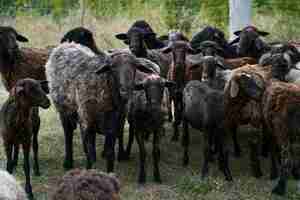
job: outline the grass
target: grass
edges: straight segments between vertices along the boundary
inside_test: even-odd
[[[272,196],[270,192],[276,181],[269,181],[269,160],[263,160],[262,165],[265,176],[260,179],[256,179],[251,176],[248,164],[248,154],[247,141],[251,135],[251,131],[247,129],[242,131],[240,139],[244,151],[242,159],[234,159],[231,155],[231,160],[230,164],[234,178],[234,183],[229,183],[225,181],[223,175],[215,165],[211,165],[209,176],[205,181],[201,179],[199,174],[202,161],[202,134],[195,130],[192,130],[191,149],[190,147],[191,163],[187,168],[181,166],[182,149],[179,143],[169,142],[173,131],[169,123],[167,126],[167,135],[162,139],[161,148],[161,162],[160,167],[162,176],[163,184],[157,184],[153,182],[152,170],[151,143],[147,144],[148,154],[147,182],[145,186],[140,186],[136,183],[138,170],[138,149],[134,144],[132,159],[127,162],[116,163],[116,174],[120,179],[122,184],[121,197],[125,200],[157,200],[161,199],[166,200],[222,200],[226,199],[237,200],[296,199],[300,199],[300,194],[297,190],[297,182],[291,179],[288,186],[288,193],[284,198]],[[59,180],[64,173],[62,166],[64,151],[64,141],[62,128],[56,112],[53,106],[47,110],[41,110],[41,126],[39,138],[40,150],[40,165],[42,176],[38,177],[32,176],[32,180],[33,190],[37,200],[49,199],[49,196],[56,187]],[[81,144],[80,135],[76,129],[74,149],[75,167],[82,168],[85,166],[85,158]],[[97,146],[98,160],[95,167],[100,170],[105,170],[105,161],[99,156],[103,148],[103,136],[97,135]],[[22,166],[23,161],[20,155],[21,159],[15,175],[19,181],[24,184],[24,178]],[[5,160],[4,151],[2,147],[0,150],[1,168],[4,168]],[[1,91],[0,101],[4,102],[7,94]],[[128,130],[127,125],[125,132],[127,138]]]
[[[172,126],[167,123],[167,135],[161,140],[161,160],[160,167],[163,183],[161,184],[155,184],[152,180],[151,144],[147,145],[148,154],[147,183],[143,188],[137,184],[138,162],[138,150],[135,143],[134,146],[131,160],[127,162],[116,163],[116,168],[115,173],[120,179],[122,184],[121,197],[125,200],[232,200],[255,200],[278,199],[300,199],[300,194],[297,190],[297,182],[291,178],[289,182],[287,195],[283,197],[272,196],[270,192],[276,181],[269,181],[269,160],[263,159],[262,163],[264,175],[261,179],[256,179],[252,177],[250,173],[247,142],[251,135],[251,131],[247,129],[242,130],[239,137],[243,151],[243,155],[241,159],[235,159],[231,156],[230,163],[234,179],[234,183],[227,183],[223,176],[215,165],[211,165],[210,175],[206,180],[202,180],[199,174],[202,161],[202,134],[197,131],[193,130],[192,135],[190,151],[190,164],[187,168],[181,166],[182,152],[182,148],[180,143],[173,143],[169,141],[172,134]],[[63,131],[57,114],[53,106],[50,109],[41,111],[41,126],[39,138],[40,150],[40,165],[42,176],[38,177],[32,177],[32,181],[33,189],[36,199],[40,200],[49,199],[49,195],[56,188],[58,181],[65,172],[62,167],[64,152],[64,142]],[[57,44],[64,33],[71,28],[79,25],[79,17],[74,12],[74,16],[66,17],[63,21],[61,26],[56,25],[46,17],[35,17],[28,15],[18,16],[16,22],[16,26],[19,32],[25,35],[30,39],[30,43],[24,45],[28,46],[43,47]],[[135,19],[118,16],[108,19],[104,17],[98,19],[88,16],[86,17],[86,27],[91,29],[95,33],[97,44],[102,49],[122,47],[122,43],[114,38],[113,34],[126,31],[128,27]],[[75,167],[82,168],[85,166],[85,157],[83,153],[79,131],[75,131],[74,149]],[[144,17],[158,32],[165,33],[166,29],[161,21],[159,11],[154,10],[148,12]],[[100,156],[103,146],[103,136],[97,135],[97,146],[98,160],[96,164],[97,169],[101,170],[105,170],[105,162]],[[24,178],[21,159],[17,168],[16,177],[24,185]],[[4,149],[0,147],[0,167],[5,168],[5,160]],[[0,104],[5,101],[7,94],[1,86],[0,91]],[[200,28],[203,24],[193,24],[193,33]],[[128,127],[126,126],[125,135],[127,139]]]

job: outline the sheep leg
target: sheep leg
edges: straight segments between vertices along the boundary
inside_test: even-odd
[[[251,164],[250,165],[252,169],[253,176],[257,178],[261,177],[263,175],[262,172],[260,164],[260,159],[258,157],[258,146],[256,142],[250,141],[249,140],[250,152],[250,160]]]
[[[159,131],[155,131],[154,133],[153,142],[153,153],[152,151],[153,159],[153,169],[154,181],[159,183],[163,182],[161,180],[159,169],[160,153],[160,144]]]
[[[242,157],[241,156],[241,149],[237,139],[237,127],[238,126],[234,125],[231,127],[232,133],[232,138],[234,145],[234,154],[236,158]]]
[[[73,131],[74,131],[76,127],[76,123],[72,124],[71,120],[72,116],[68,116],[63,114],[64,113],[59,113],[60,115],[60,119],[64,130],[65,146],[65,157],[63,166],[65,170],[69,170],[69,169],[73,168]]]
[[[172,100],[173,102],[172,96],[169,94],[171,94],[171,90],[169,88],[168,103],[167,101],[168,115],[168,121],[171,122],[173,121],[172,104]]]
[[[206,178],[208,176],[209,170],[209,153],[210,149],[209,144],[208,134],[210,134],[209,130],[208,132],[204,132],[203,137],[204,135],[204,140],[203,157],[204,159],[202,169],[202,178]]]
[[[14,155],[13,160],[13,169],[15,169],[16,168],[18,163],[19,149],[19,144],[17,143],[15,145],[14,143],[14,148],[13,152],[14,150],[14,154],[13,157]]]
[[[134,127],[131,123],[129,126],[129,137],[128,144],[126,150],[126,159],[129,160],[131,152],[132,145],[134,141]]]
[[[143,134],[135,132],[136,139],[139,147],[140,157],[140,167],[138,181],[139,184],[142,184],[146,182],[146,176],[145,167],[146,155],[146,151],[144,143],[144,138]]]
[[[25,186],[25,190],[29,199],[33,199],[32,186],[31,187],[30,170],[29,156],[30,150],[30,142],[26,142],[28,143],[23,143],[23,147],[24,161],[24,166],[23,166],[26,179]]]
[[[182,141],[182,145],[184,149],[183,162],[183,166],[187,166],[189,163],[189,147],[190,141],[189,132],[188,121],[185,119],[183,119],[183,130]]]
[[[33,145],[32,145],[34,156],[34,163],[33,167],[35,176],[40,176],[39,164],[38,159],[39,161],[38,156],[38,134],[40,126],[40,120],[39,116],[37,116],[37,120],[34,124],[33,131]]]
[[[261,155],[266,158],[267,158],[270,151],[270,140],[271,142],[270,134],[268,132],[267,128],[265,124],[263,124],[263,133],[262,144],[262,148]]]
[[[13,172],[14,165],[12,160],[12,156],[13,146],[12,144],[7,144],[6,142],[5,146],[5,150],[7,159],[7,164],[6,168],[9,173],[12,174]]]
[[[94,141],[95,143],[96,132],[90,128],[85,128],[81,127],[81,133],[83,146],[87,161],[86,163],[86,167],[87,169],[91,169],[94,162],[95,163],[96,161],[96,155]]]
[[[281,145],[281,165],[280,176],[279,180],[277,184],[272,191],[272,193],[279,195],[283,195],[286,193],[287,181],[288,176],[290,171],[291,165],[290,153],[290,149],[289,142],[286,143],[288,144]]]
[[[127,156],[124,149],[124,133],[125,119],[126,121],[125,109],[124,112],[121,112],[120,124],[118,140],[119,144],[118,155],[118,161],[128,160],[127,157]]]
[[[219,168],[224,174],[226,180],[229,181],[233,181],[233,180],[229,166],[229,150],[226,139],[226,135],[224,134],[220,134],[216,133],[215,136],[217,148],[217,150],[219,153],[218,162],[219,160]]]
[[[278,178],[278,166],[277,168],[278,154],[277,149],[275,144],[271,144],[271,168],[270,179],[273,180],[277,178]]]
[[[111,112],[107,112],[104,114],[105,134],[105,142],[107,149],[106,153],[107,165],[107,172],[113,172],[114,168],[115,154],[115,145],[116,137],[118,133],[119,126],[119,117],[118,112],[112,111]]]
[[[179,96],[174,99],[175,109],[175,120],[173,124],[174,132],[173,136],[171,140],[172,141],[178,141],[179,137],[179,133],[178,126],[180,125],[181,121],[181,117],[183,108],[182,103],[182,99],[181,95]]]

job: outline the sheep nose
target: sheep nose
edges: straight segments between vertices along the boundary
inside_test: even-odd
[[[208,78],[207,74],[203,74],[202,79],[203,83],[204,82],[208,80]]]

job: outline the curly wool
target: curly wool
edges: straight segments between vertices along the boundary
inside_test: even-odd
[[[105,57],[97,55],[88,48],[79,44],[71,43],[63,43],[53,50],[46,65],[46,73],[49,84],[51,96],[58,110],[63,108],[64,112],[72,113],[77,111],[82,116],[86,116],[87,110],[86,103],[90,101],[97,103],[97,112],[109,111],[113,109],[112,100],[112,80],[107,74],[98,75],[94,72],[105,62]]]
[[[94,170],[82,170],[76,169],[71,171],[64,175],[57,189],[53,195],[52,200],[96,200],[94,199],[101,200],[119,200],[120,183],[118,179],[112,175],[101,172]]]
[[[0,199],[7,200],[27,200],[26,194],[22,187],[18,184],[15,178],[7,172],[2,170],[0,170]]]

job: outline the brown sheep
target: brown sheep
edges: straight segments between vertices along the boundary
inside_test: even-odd
[[[231,78],[226,84],[224,89],[225,107],[225,126],[232,135],[233,133],[234,143],[234,147],[236,156],[239,157],[241,152],[240,147],[237,141],[237,126],[250,123],[253,126],[257,128],[261,128],[263,124],[262,119],[260,105],[259,103],[255,101],[250,99],[245,93],[239,92],[239,88],[243,83],[239,80],[246,74],[251,75],[256,78],[257,84],[263,85],[264,81],[268,80],[271,76],[271,68],[268,66],[263,67],[259,65],[246,65],[242,67],[232,71]],[[261,176],[261,172],[253,172],[255,177]]]
[[[112,175],[101,172],[94,170],[86,170],[74,169],[65,174],[60,182],[58,187],[52,195],[52,200],[97,200],[120,200],[120,194],[119,196],[120,188],[120,183],[118,179]]]
[[[0,112],[0,133],[3,139],[7,160],[7,171],[12,174],[14,169],[17,166],[19,149],[19,146],[22,145],[24,156],[24,169],[26,180],[25,190],[29,198],[33,198],[32,190],[30,180],[30,173],[29,156],[31,147],[31,143],[33,140],[34,164],[34,171],[36,175],[39,175],[38,152],[37,145],[38,129],[36,132],[36,124],[34,120],[34,108],[37,107],[48,108],[50,105],[50,101],[47,97],[41,86],[45,82],[39,82],[33,79],[22,79],[17,81],[15,85],[11,90],[7,101],[3,105]]]

